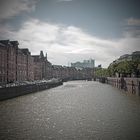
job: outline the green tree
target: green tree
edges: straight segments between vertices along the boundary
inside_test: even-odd
[[[129,76],[132,72],[132,62],[130,61],[123,61],[119,63],[118,64],[116,68],[116,71],[120,74],[124,74],[122,75],[127,76],[129,73]]]
[[[108,72],[110,77],[115,76],[115,74],[117,71],[117,65],[119,64],[113,63],[115,64],[110,64],[108,68]]]
[[[108,69],[104,68],[97,68],[95,71],[95,76],[100,77],[108,77],[109,75]]]

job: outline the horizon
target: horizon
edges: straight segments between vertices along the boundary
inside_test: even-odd
[[[48,60],[48,58],[47,59],[52,65],[56,65],[66,67],[64,66],[69,67],[70,66],[71,68],[71,64],[78,63],[79,62],[80,63],[84,63],[84,61],[93,60],[94,60],[95,65],[94,63],[95,67],[95,68],[99,66],[100,65],[101,65],[102,68],[108,68],[110,64],[117,60],[121,57],[127,55],[131,55],[135,52],[140,52],[140,51],[134,51],[132,52],[128,54],[129,53],[125,54],[124,54],[120,56],[114,60],[110,63],[109,64],[107,67],[102,67],[102,64],[98,64],[97,66],[96,64],[96,60],[93,58],[88,58],[81,60],[82,61],[77,60],[73,62],[68,62],[68,65],[56,64],[54,64]],[[48,53],[43,51],[44,50],[38,50],[40,51],[36,54],[32,54],[32,53],[29,49],[30,48],[21,48],[18,46],[19,49],[28,49],[31,55],[32,56],[39,56],[41,51],[42,51],[45,58],[47,53],[47,57],[48,55]],[[8,39],[6,40],[0,40],[1,41],[8,41],[12,42],[13,41],[18,41],[16,40],[12,40]],[[18,43],[20,44],[19,41]]]

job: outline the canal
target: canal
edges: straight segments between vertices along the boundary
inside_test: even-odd
[[[103,84],[97,82],[89,81],[72,81],[64,83],[64,85],[51,89],[32,94],[30,94],[12,99],[0,102],[0,140],[50,140],[48,139],[57,140],[121,140],[140,140],[140,97],[133,95],[127,94],[109,85]]]

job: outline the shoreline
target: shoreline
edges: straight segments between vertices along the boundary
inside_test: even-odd
[[[6,87],[0,88],[0,101],[2,101],[13,98],[24,95],[37,92],[40,91],[41,91],[55,87],[62,85],[63,85],[63,82],[59,80],[52,80],[54,81],[44,82],[36,83],[32,84],[22,85],[10,87]]]

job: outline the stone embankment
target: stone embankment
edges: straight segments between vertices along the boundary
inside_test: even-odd
[[[29,82],[25,84],[16,84],[6,85],[5,87],[1,87],[0,90],[0,101],[12,98],[23,95],[36,92],[47,89],[55,87],[63,84],[64,83],[60,80],[56,79],[51,79],[53,80],[45,81],[47,80],[39,81],[31,82],[31,83]]]
[[[129,93],[139,95],[140,97],[140,78],[118,78],[112,77],[108,77],[106,78],[100,78],[99,82],[100,80],[100,82],[109,84],[125,91]]]

